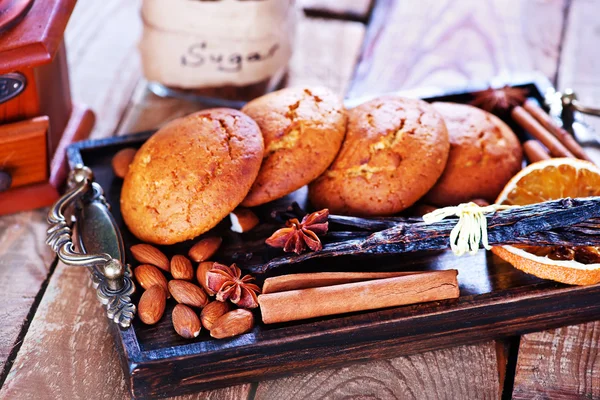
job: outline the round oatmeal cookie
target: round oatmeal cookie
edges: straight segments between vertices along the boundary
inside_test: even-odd
[[[309,198],[316,208],[329,208],[332,213],[372,216],[394,214],[411,206],[433,186],[443,171],[449,151],[449,142],[446,127],[440,114],[429,104],[421,100],[386,96],[365,103],[349,111],[349,120],[346,138],[338,155],[328,170],[309,186]]]
[[[345,135],[347,116],[341,98],[327,88],[305,88],[301,87],[284,89],[265,95],[250,102],[241,110],[257,122],[263,135],[265,146],[263,162],[258,176],[242,205],[248,207],[260,205],[282,197],[304,186],[322,174],[335,158]]]
[[[433,103],[434,108],[443,115],[449,133],[450,143],[450,151],[448,160],[445,170],[437,183],[425,197],[425,201],[438,206],[455,205],[469,201],[474,198],[480,198],[492,203],[510,179],[521,169],[523,156],[521,144],[512,130],[499,118],[483,110],[469,105],[452,103],[440,103]]]
[[[126,224],[132,233],[143,241],[158,244],[171,244],[193,238],[211,229],[230,213],[244,199],[259,171],[264,149],[262,136],[256,123],[243,113],[233,109],[219,108],[198,112],[172,121],[155,133],[137,152],[124,179],[121,196],[121,213]]]

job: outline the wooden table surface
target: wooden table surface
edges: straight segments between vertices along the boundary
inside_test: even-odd
[[[426,86],[455,87],[472,83],[486,83],[496,76],[507,78],[536,70],[550,78],[560,89],[572,87],[584,102],[600,105],[600,18],[600,1],[594,0],[396,0],[301,0],[306,16],[299,21],[298,42],[289,71],[288,85],[323,84],[351,97]],[[46,209],[0,217],[0,378],[2,399],[121,399],[129,396],[112,340],[107,331],[108,321],[91,288],[87,271],[58,264],[44,241]],[[459,399],[533,398],[600,398],[600,321],[497,341],[481,342],[474,336],[472,345],[296,375],[277,380],[248,384],[182,397],[188,399],[301,399],[370,397],[384,399],[412,398]],[[149,93],[141,74],[136,44],[140,35],[139,0],[80,0],[69,24],[66,39],[74,99],[92,106],[98,117],[92,137],[97,138],[157,127],[173,118],[196,110],[199,106],[172,99],[161,99]],[[600,122],[588,119],[600,132]]]

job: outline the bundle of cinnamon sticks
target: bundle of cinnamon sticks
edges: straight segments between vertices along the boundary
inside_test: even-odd
[[[544,111],[534,100],[528,100],[521,106],[515,106],[511,112],[511,116],[516,123],[538,140],[528,140],[523,145],[524,152],[531,163],[555,157],[566,157],[592,161],[583,149],[577,142],[574,137],[556,123],[549,114]]]

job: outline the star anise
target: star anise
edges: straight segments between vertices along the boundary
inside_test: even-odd
[[[470,103],[489,112],[501,114],[508,112],[515,106],[523,104],[528,96],[528,91],[525,89],[507,86],[503,86],[505,87],[497,89],[490,88],[474,94],[474,98]]]
[[[278,230],[266,240],[266,244],[273,247],[282,248],[286,252],[294,252],[299,255],[308,248],[313,251],[318,251],[322,249],[322,245],[318,235],[322,235],[327,234],[329,210],[325,209],[304,216],[301,222],[296,218],[289,219],[286,223],[286,227]]]
[[[256,308],[258,305],[257,294],[261,293],[260,288],[252,282],[256,279],[250,275],[241,276],[241,271],[234,262],[230,267],[219,263],[214,263],[213,267],[207,273],[207,283],[209,288],[216,293],[216,300],[223,302],[228,300],[242,308]]]

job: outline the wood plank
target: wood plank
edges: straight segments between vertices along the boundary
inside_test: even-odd
[[[130,398],[112,338],[108,332],[108,321],[91,285],[88,272],[85,268],[69,267],[59,262],[53,275],[13,367],[10,372],[0,392],[0,398],[48,398],[81,399],[92,395],[94,399],[126,399]],[[179,397],[179,399],[242,399],[248,396],[250,385],[243,385],[220,390]]]
[[[513,395],[515,399],[536,398],[570,399],[575,398],[600,398],[600,321],[525,335],[521,338]],[[600,67],[600,54],[588,50],[596,45],[600,39],[600,21],[596,18],[600,10],[600,3],[593,0],[579,0],[571,3],[559,69],[557,86],[561,90],[568,88],[573,88],[583,102],[597,106],[600,102],[600,77],[597,72]],[[600,133],[600,118],[584,117],[585,121]],[[595,160],[600,160],[600,150],[592,148],[586,149]]]
[[[522,337],[520,347],[513,393],[513,398],[518,399],[544,398],[561,399],[584,398],[600,398],[600,320],[592,323],[566,327],[549,331],[527,334]]]
[[[373,0],[300,0],[299,2],[300,6],[304,9],[307,14],[315,14],[323,16],[330,16],[342,19],[354,19],[363,21],[367,20],[370,11],[373,4]]]
[[[588,49],[596,48],[600,37],[600,22],[597,17],[600,10],[600,3],[593,0],[578,0],[572,3],[569,13],[569,17],[566,29],[557,84],[559,91],[568,88],[573,89],[582,103],[590,105],[596,108],[600,107],[600,66],[600,54]],[[583,120],[596,132],[595,137],[600,133],[600,118],[596,117],[583,115]],[[589,147],[585,149],[598,165],[600,162],[600,147]]]
[[[0,217],[0,304],[0,318],[2,322],[0,326],[0,370],[4,369],[7,360],[20,333],[34,300],[47,276],[49,268],[54,256],[50,249],[44,244],[46,226],[44,213],[37,211],[31,211]]]
[[[473,0],[455,1],[422,0],[417,8],[411,1],[380,0],[374,9],[361,62],[349,94],[352,97],[426,86],[445,88],[462,87],[469,83],[488,83],[490,79],[497,76],[510,77],[514,74],[538,70],[550,77],[555,77],[566,0],[535,1],[505,0],[483,1]]]
[[[100,138],[112,135],[121,118],[141,75],[141,71],[137,49],[137,43],[141,30],[141,21],[139,15],[141,0],[123,2],[118,0],[91,0],[80,4],[75,9],[65,34],[68,56],[72,94],[75,100],[84,103],[94,110],[97,116],[92,138]]]
[[[496,371],[496,351],[492,341],[483,345],[463,346],[409,356],[371,362],[348,367],[295,375],[277,380],[261,382],[258,386],[256,393],[256,400],[284,398],[288,399],[325,398],[394,398],[399,399],[412,398],[461,399],[499,399],[499,383]]]
[[[145,79],[141,79],[138,84],[130,101],[124,113],[121,125],[119,127],[116,134],[119,135],[156,129],[173,119],[183,116],[202,109],[202,105],[175,98],[163,98],[156,95],[147,88],[148,83]]]
[[[318,18],[305,18],[298,24],[296,49],[290,64],[287,82],[287,86],[316,85],[323,85],[341,94],[345,94],[353,74],[362,44],[365,31],[364,25],[357,22],[326,20]]]

